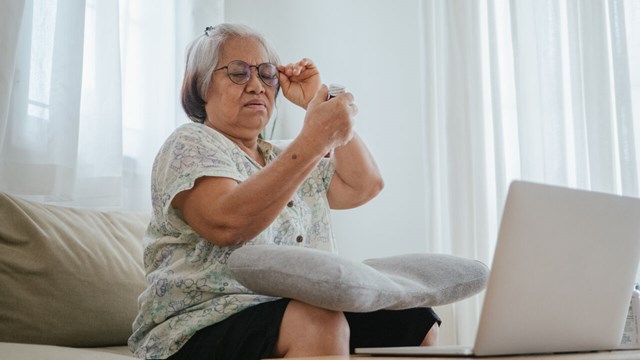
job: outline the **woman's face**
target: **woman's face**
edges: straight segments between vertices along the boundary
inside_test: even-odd
[[[256,67],[251,67],[251,78],[246,84],[238,85],[230,80],[225,69],[214,72],[208,93],[205,108],[209,125],[229,137],[242,141],[253,141],[257,139],[258,135],[270,119],[274,105],[276,87],[270,87],[263,83],[258,76]],[[263,46],[255,39],[248,37],[228,39],[221,49],[221,57],[215,69],[226,66],[233,60],[241,60],[251,65],[256,65],[270,61]]]

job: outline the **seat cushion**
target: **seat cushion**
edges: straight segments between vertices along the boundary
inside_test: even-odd
[[[0,357],[4,359],[19,360],[114,360],[130,360],[135,359],[129,350],[125,347],[103,348],[75,348],[45,345],[24,344],[14,343],[6,343],[0,342]]]
[[[228,260],[229,269],[240,283],[257,293],[272,296],[291,298],[324,308],[337,311],[368,312],[383,309],[397,310],[418,307],[431,307],[456,302],[479,292],[485,288],[489,272],[487,266],[478,261],[442,254],[407,254],[367,260],[361,263],[324,251],[300,247],[288,246],[257,245],[242,247],[234,251]]]
[[[0,341],[82,347],[94,347],[126,344],[137,309],[137,298],[145,286],[142,258],[142,237],[150,216],[144,214],[117,212],[104,212],[34,203],[12,196],[0,193],[0,290]]]

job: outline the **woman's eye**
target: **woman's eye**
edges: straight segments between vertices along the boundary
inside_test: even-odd
[[[246,77],[246,73],[242,72],[238,72],[234,73],[231,73],[228,75],[236,79],[241,79]]]

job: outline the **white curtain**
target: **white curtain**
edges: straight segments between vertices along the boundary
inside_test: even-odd
[[[452,253],[491,262],[502,208],[509,182],[515,178],[633,196],[638,196],[640,143],[640,2],[633,0],[589,0],[437,1],[423,2],[424,108],[427,149],[428,213],[429,245],[433,251]],[[469,344],[473,342],[482,298],[477,297],[454,305],[453,315],[458,343]]]
[[[182,2],[145,0],[141,1],[93,0],[23,0],[19,1],[5,1],[0,4],[3,21],[0,25],[0,48],[3,54],[0,65],[0,190],[38,200],[69,205],[138,210],[150,208],[149,179],[151,164],[159,146],[176,125],[186,120],[179,104],[179,92],[186,44],[207,26],[222,21],[225,1],[194,0]]]

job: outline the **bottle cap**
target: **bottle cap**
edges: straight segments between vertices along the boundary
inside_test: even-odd
[[[340,94],[344,93],[346,88],[345,86],[337,84],[331,84],[329,85],[328,94],[328,99],[330,99],[339,95]]]

